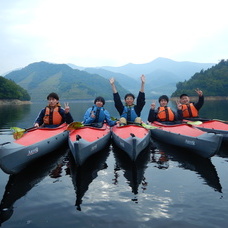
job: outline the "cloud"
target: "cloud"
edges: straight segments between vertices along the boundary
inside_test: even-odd
[[[82,1],[76,0],[36,0],[32,1],[26,0],[13,2],[9,1],[3,3],[0,10],[0,18],[2,22],[0,26],[1,44],[0,53],[2,61],[0,72],[11,70],[17,67],[21,67],[36,61],[45,61],[61,63],[71,63],[83,66],[122,65],[130,62],[137,63],[149,62],[158,57],[165,57],[181,61],[217,62],[217,59],[226,58],[227,43],[223,40],[227,37],[228,23],[226,17],[226,0],[213,1],[207,0],[196,1],[168,0],[158,1],[150,0],[132,1],[86,0]]]

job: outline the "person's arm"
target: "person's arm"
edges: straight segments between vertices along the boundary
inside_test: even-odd
[[[42,109],[34,123],[34,126],[37,127],[41,126],[43,123],[44,113],[45,115],[44,111],[45,113],[45,109]]]
[[[149,122],[152,122],[156,120],[155,115],[156,115],[155,110],[156,105],[154,101],[151,105],[151,108],[149,112],[148,119]]]
[[[204,97],[202,94],[201,97],[200,95],[197,103],[194,103],[195,108],[199,111],[203,105],[204,103]]]
[[[178,109],[175,116],[175,120],[183,120],[183,114],[182,110],[180,110]]]
[[[144,93],[145,85],[145,76],[143,75],[141,75],[141,85],[140,92]]]
[[[178,101],[176,101],[177,109],[177,111],[175,115],[175,120],[183,120],[183,119],[182,104]]]
[[[69,103],[67,102],[65,103],[64,104],[64,122],[66,122],[68,124],[72,123],[74,121],[72,116],[70,112],[70,110]]]
[[[115,84],[115,80],[116,79],[112,78],[109,80],[112,88],[112,90],[114,94],[118,92],[117,91]]]
[[[70,112],[66,113],[65,114],[65,122],[68,124],[72,123],[74,121],[72,116]]]
[[[122,115],[124,108],[124,106],[121,100],[118,91],[117,93],[113,93],[113,95],[115,107],[119,113],[119,115]]]
[[[74,121],[72,115],[71,117],[71,112],[70,114],[69,109],[67,113],[61,106],[59,112],[62,117],[62,123],[63,123],[67,122],[65,123],[69,124]]]
[[[108,125],[112,127],[112,126],[116,125],[116,122],[118,121],[115,121],[111,120],[111,118],[109,113],[106,109],[104,112],[105,116],[105,120],[107,121]]]
[[[135,108],[134,106],[135,110],[136,113],[139,117],[142,110],[145,105],[146,101],[145,103],[145,93],[140,91],[139,92],[139,93],[137,97],[136,105]]]
[[[84,115],[83,122],[84,124],[88,124],[92,123],[95,119],[95,116],[93,115],[91,115],[92,108],[91,108],[87,109],[87,110]]]

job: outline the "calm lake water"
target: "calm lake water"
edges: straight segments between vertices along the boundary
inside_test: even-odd
[[[0,221],[1,227],[12,227],[16,228],[23,227],[67,228],[94,227],[104,228],[131,227],[135,228],[158,227],[228,227],[228,182],[227,178],[228,168],[228,145],[222,145],[221,149],[218,154],[210,159],[206,159],[187,153],[182,149],[159,143],[154,141],[155,148],[147,148],[141,155],[138,161],[133,164],[126,155],[111,146],[88,160],[81,169],[77,169],[66,145],[16,175],[9,175],[0,170]],[[0,128],[8,128],[14,126],[25,128],[31,127],[41,108],[46,105],[46,101],[20,106],[0,106]],[[206,101],[200,113],[204,117],[228,120],[227,112],[228,108],[228,101]],[[80,102],[74,101],[70,102],[71,112],[76,121],[81,121],[85,111],[93,102]],[[112,116],[119,117],[111,102],[107,102],[105,106]],[[148,101],[142,113],[142,119],[146,121],[150,106],[150,101]]]

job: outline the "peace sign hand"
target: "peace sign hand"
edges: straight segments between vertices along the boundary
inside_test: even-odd
[[[182,105],[179,100],[176,101],[177,109],[180,110],[182,109]]]
[[[194,91],[200,96],[204,95],[203,94],[203,92],[198,88]]]
[[[69,113],[70,109],[69,104],[67,101],[65,104],[64,102],[65,109],[64,107],[65,113]]]
[[[156,105],[156,101],[154,100],[152,100],[151,107],[152,110],[155,110]]]

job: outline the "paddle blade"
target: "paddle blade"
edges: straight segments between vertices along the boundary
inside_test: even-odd
[[[19,132],[14,132],[13,134],[13,138],[17,140],[18,139],[19,139],[23,136],[25,132],[23,131]]]
[[[23,129],[18,127],[12,127],[9,129],[13,130],[14,134],[15,133],[25,132],[26,130],[27,129]]]
[[[68,131],[74,130],[85,126],[80,122],[73,122],[69,124],[67,128]]]
[[[153,129],[159,128],[158,127],[147,124],[143,123],[141,124],[142,126],[143,127],[150,130]]]
[[[200,121],[188,121],[187,124],[192,125],[200,125],[204,122]]]

